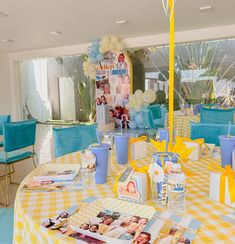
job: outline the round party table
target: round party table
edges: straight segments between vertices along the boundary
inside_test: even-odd
[[[107,184],[90,186],[83,190],[79,191],[47,192],[28,192],[22,190],[23,185],[27,180],[30,175],[26,177],[19,187],[15,200],[14,219],[14,243],[21,244],[31,243],[35,244],[54,243],[52,244],[63,243],[76,243],[76,239],[65,236],[59,237],[56,231],[49,230],[41,226],[42,221],[55,216],[60,212],[69,208],[74,205],[78,205],[85,199],[94,196],[99,198],[110,197],[115,197],[112,190],[115,178],[123,166],[119,166],[112,155],[111,177],[109,175]],[[201,222],[201,226],[194,241],[196,243],[235,243],[235,229],[234,224],[223,220],[222,215],[228,214],[234,212],[234,209],[219,203],[209,200],[209,172],[207,168],[209,163],[219,161],[211,158],[203,158],[199,161],[190,161],[184,165],[191,170],[192,176],[187,177],[187,195],[186,199],[187,203],[185,215],[195,218]],[[80,163],[80,155],[78,151],[77,153],[69,154],[51,161],[50,163]],[[137,165],[148,165],[151,161],[154,148],[148,144],[148,154],[146,158],[137,161]],[[159,210],[156,204],[153,200],[148,200],[145,204],[155,207]]]
[[[200,116],[198,115],[174,115],[174,129],[177,133],[178,136],[183,137],[189,137],[190,139],[190,122],[199,122],[200,120]],[[168,126],[168,116],[166,116],[165,124],[165,128],[169,127]]]

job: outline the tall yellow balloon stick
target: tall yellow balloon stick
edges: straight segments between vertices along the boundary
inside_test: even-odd
[[[174,47],[175,43],[174,31],[174,1],[176,0],[168,0],[168,4],[170,11],[169,19],[170,25],[170,36],[169,59],[169,143],[171,147],[173,144],[173,132],[174,112]]]

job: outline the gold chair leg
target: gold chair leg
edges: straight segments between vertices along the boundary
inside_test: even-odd
[[[33,159],[34,167],[37,168],[38,164],[38,159],[36,153],[34,156],[33,154]],[[36,156],[36,161],[35,159]]]
[[[8,176],[7,169],[8,171],[8,166],[9,165],[5,164],[5,186],[6,190],[5,188],[6,192],[6,199],[5,206],[7,207],[9,204],[9,189],[8,180]]]
[[[10,184],[12,184],[11,171],[11,167],[13,172],[14,172],[14,169],[12,164],[9,164],[9,168],[8,166],[9,172],[9,180]]]
[[[3,205],[6,206],[6,203],[3,191],[1,183],[0,184],[0,188],[1,194],[3,201]]]

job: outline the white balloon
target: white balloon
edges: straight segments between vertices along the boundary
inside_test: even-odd
[[[116,44],[119,42],[118,38],[113,36],[112,38],[111,36],[111,43]]]
[[[156,99],[156,94],[153,90],[149,89],[150,102],[148,103],[153,103]]]
[[[134,100],[133,100],[129,101],[129,103],[131,108],[134,107],[135,107],[136,103],[136,101]]]
[[[110,38],[108,36],[104,36],[101,41],[103,43],[109,44],[108,43],[110,42]]]
[[[115,50],[116,49],[116,45],[112,43],[111,43],[109,47],[109,50]]]
[[[142,108],[143,107],[139,105],[135,105],[134,108],[137,112],[140,112]]]
[[[123,50],[124,49],[124,45],[120,42],[116,44],[116,49],[119,50]]]
[[[142,96],[143,94],[143,92],[139,89],[135,91],[135,94],[138,98],[138,96]]]
[[[99,49],[99,52],[103,54],[105,53],[105,51],[102,45]]]
[[[143,102],[142,107],[148,107],[149,105],[149,103],[147,103]]]
[[[142,106],[143,102],[143,99],[137,98],[136,100],[136,104],[140,106]]]
[[[135,100],[135,95],[134,94],[130,94],[129,97],[129,101],[131,101]]]
[[[151,99],[151,94],[149,93],[152,93],[148,91],[150,90],[146,90],[143,95],[143,101],[146,103],[150,103]]]

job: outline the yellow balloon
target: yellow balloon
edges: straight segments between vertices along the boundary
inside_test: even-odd
[[[136,103],[136,101],[135,100],[131,100],[130,102],[129,100],[130,107],[135,107]]]

